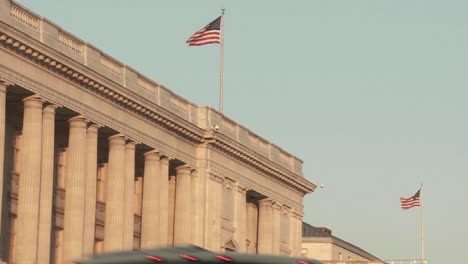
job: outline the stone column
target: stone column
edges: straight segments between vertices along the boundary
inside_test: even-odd
[[[124,235],[123,240],[123,250],[133,250],[134,226],[134,196],[135,166],[135,149],[136,143],[131,141],[127,143],[125,149],[125,164],[126,168],[125,173],[125,185],[124,218],[124,222],[123,231]]]
[[[169,210],[169,160],[167,157],[163,157],[160,161],[161,170],[160,177],[160,183],[159,192],[160,196],[159,215],[159,247],[167,246],[168,242],[168,232]]]
[[[72,260],[81,258],[83,250],[84,207],[86,170],[86,143],[87,125],[88,121],[82,116],[78,116],[69,119],[69,140],[67,152],[65,188],[64,232],[63,233],[64,246],[63,251],[63,261],[66,263]]]
[[[236,230],[235,238],[239,245],[238,252],[246,252],[246,231],[247,221],[246,217],[247,209],[246,204],[247,206],[246,195],[246,188],[238,183],[236,183],[234,194],[235,198],[235,211],[234,226]]]
[[[40,196],[39,228],[38,241],[38,247],[37,264],[50,264],[50,259],[52,232],[52,218],[53,192],[54,172],[55,142],[54,138],[55,130],[55,111],[57,107],[53,105],[48,105],[43,109],[42,128],[42,168],[41,173]]]
[[[5,144],[6,110],[6,100],[7,84],[1,81],[0,82],[0,147],[0,205],[0,242],[4,241],[3,239],[7,232],[2,229],[3,225],[3,221],[4,217],[2,216],[4,205],[3,189],[5,180],[8,176],[8,173],[6,177],[4,171],[5,149]],[[3,249],[0,249],[0,262],[2,262],[2,254]]]
[[[55,249],[55,262],[56,264],[60,264],[63,263],[63,230],[59,230],[55,232],[55,238],[56,242]]]
[[[58,151],[58,160],[57,179],[57,186],[60,188],[66,189],[65,188],[66,166],[67,155],[67,148],[60,148]]]
[[[134,193],[134,214],[141,216],[142,212],[142,203],[143,183],[143,177],[141,176],[137,176],[134,183],[135,185]]]
[[[85,189],[86,187],[85,204],[84,229],[83,240],[83,256],[88,256],[94,254],[95,234],[96,205],[97,183],[97,164],[98,142],[98,130],[99,126],[95,124],[91,124],[87,129],[86,140],[86,178]]]
[[[301,252],[302,232],[302,220],[303,216],[302,212],[300,212],[294,211],[293,214],[294,223],[294,227],[292,231],[295,233],[295,240],[290,242],[292,246],[294,252],[295,251],[297,256],[300,256]]]
[[[205,228],[207,237],[206,244],[206,248],[210,250],[217,251],[221,250],[221,216],[222,206],[221,202],[222,198],[222,185],[223,179],[219,177],[214,175],[210,175],[208,181],[207,185],[206,200],[207,205],[206,210],[206,217],[207,219]]]
[[[277,203],[273,203],[272,206],[272,230],[270,231],[272,234],[272,253],[276,255],[279,255],[280,251],[280,244],[281,240],[280,236],[281,226],[281,212],[282,206]]]
[[[273,250],[273,212],[272,208],[273,202],[270,198],[266,198],[259,201],[258,232],[258,254],[271,254]]]
[[[169,187],[168,216],[168,245],[173,247],[174,243],[174,225],[175,205],[176,176],[172,175],[170,176],[169,177]]]
[[[299,256],[299,253],[301,252],[297,252],[297,247],[296,249],[295,244],[297,240],[296,235],[297,237],[296,226],[296,221],[294,217],[294,210],[292,209],[290,209],[288,213],[289,223],[289,245],[291,252],[291,256]]]
[[[198,171],[194,170],[191,177],[192,203],[192,243],[198,246],[203,247],[203,233],[202,235],[203,227],[203,217],[204,207],[203,209],[204,204],[202,198],[203,192],[202,184],[203,184],[201,176],[202,176]]]
[[[159,189],[161,169],[160,164],[160,156],[159,152],[153,150],[145,153],[143,186],[143,195],[141,225],[141,242],[140,244],[142,249],[147,248],[158,247],[159,217]]]
[[[192,225],[191,220],[192,213],[191,206],[192,208],[191,199],[191,171],[193,170],[190,166],[186,165],[181,165],[176,168],[176,191],[175,208],[174,231],[174,245],[183,244],[187,244],[191,243],[191,229]]]
[[[248,248],[247,252],[253,254],[257,253],[257,241],[258,219],[258,207],[252,202],[248,202],[247,205],[247,248]]]
[[[108,163],[101,163],[99,165],[97,177],[98,177],[97,190],[97,200],[104,202],[106,201],[106,194],[107,190],[106,189],[107,183],[107,179]]]
[[[126,167],[125,146],[126,138],[121,134],[117,134],[109,137],[109,154],[108,163],[106,203],[104,233],[104,251],[107,252],[119,251],[123,249],[124,210],[125,196],[125,179]]]
[[[21,165],[27,164],[27,166],[21,166],[18,190],[18,201],[17,212],[15,257],[17,264],[34,264],[37,260],[37,247],[39,216],[40,186],[42,143],[42,110],[43,102],[38,96],[32,96],[24,99],[24,111],[21,155],[22,159]]]

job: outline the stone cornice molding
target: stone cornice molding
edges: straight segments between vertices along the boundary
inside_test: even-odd
[[[202,143],[204,139],[203,135],[195,133],[192,131],[171,120],[133,100],[123,93],[119,92],[112,88],[84,73],[82,73],[62,61],[57,60],[50,56],[0,31],[0,45],[18,54],[36,64],[46,68],[51,71],[71,81],[80,86],[92,91],[97,94],[123,107],[136,114],[144,117],[159,126],[190,141],[197,143]]]
[[[240,150],[236,149],[232,145],[228,144],[223,141],[216,138],[211,138],[208,142],[215,148],[237,159],[266,174],[280,182],[297,190],[304,194],[304,195],[311,192],[315,189],[315,186],[304,178],[297,176],[295,180],[280,171],[272,168],[264,163]]]

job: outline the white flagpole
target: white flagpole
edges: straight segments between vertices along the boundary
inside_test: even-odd
[[[425,262],[424,245],[424,232],[423,209],[423,193],[422,189],[423,185],[421,181],[420,196],[420,209],[421,215],[421,254],[422,262],[423,264],[427,263]]]
[[[219,112],[223,114],[223,78],[224,58],[224,13],[225,9],[223,8],[220,10],[222,11],[220,25],[221,36],[220,37],[220,46],[221,51],[220,60],[220,85],[219,104]]]

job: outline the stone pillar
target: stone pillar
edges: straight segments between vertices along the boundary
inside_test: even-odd
[[[167,246],[168,242],[168,233],[169,209],[169,160],[167,157],[163,157],[160,161],[161,170],[160,177],[159,192],[160,196],[159,215],[159,247]]]
[[[126,138],[121,134],[117,134],[109,137],[109,151],[106,196],[105,220],[104,231],[104,251],[107,252],[119,251],[123,249],[124,210],[125,196],[125,181],[126,165],[125,146]]]
[[[257,253],[257,242],[258,220],[258,207],[252,202],[248,202],[247,205],[247,252],[253,254]]]
[[[204,202],[202,198],[204,188],[202,188],[202,175],[198,171],[194,170],[191,177],[192,203],[192,243],[197,246],[203,247],[203,222]]]
[[[56,264],[60,264],[63,263],[63,230],[57,230],[55,233],[55,244],[56,242],[55,249],[55,262]]]
[[[187,244],[191,243],[191,229],[192,225],[191,221],[192,213],[191,206],[192,208],[191,199],[191,171],[193,170],[190,166],[186,165],[181,165],[176,168],[176,191],[175,208],[174,231],[174,245],[183,244]]]
[[[38,241],[38,247],[37,264],[50,264],[50,258],[52,234],[52,215],[54,174],[55,142],[54,138],[55,130],[55,111],[57,107],[53,105],[48,105],[43,109],[42,128],[42,166],[41,173],[40,196],[39,228]]]
[[[160,156],[159,152],[153,150],[145,153],[143,186],[143,195],[141,225],[141,242],[140,244],[142,249],[147,248],[158,247],[159,217],[159,189],[161,169],[160,162]]]
[[[24,99],[24,112],[21,154],[22,160],[21,164],[27,164],[27,166],[21,166],[18,190],[18,203],[17,212],[15,258],[17,264],[32,264],[36,263],[37,259],[39,213],[40,187],[42,143],[42,110],[43,102],[38,96],[32,96]]]
[[[85,186],[86,190],[85,199],[84,233],[83,236],[83,256],[89,256],[94,253],[95,235],[96,204],[97,184],[97,164],[98,142],[98,125],[92,124],[87,128],[86,141],[86,181]]]
[[[222,246],[221,239],[221,227],[222,195],[221,195],[223,179],[219,177],[214,175],[210,175],[207,185],[206,200],[207,206],[206,211],[206,217],[207,219],[205,228],[207,237],[206,242],[206,248],[213,251],[220,251]]]
[[[239,245],[238,252],[246,252],[246,228],[247,224],[246,213],[247,213],[246,188],[238,183],[236,183],[234,194],[235,202],[235,211],[234,226],[236,230],[235,238]]]
[[[173,247],[174,243],[174,225],[175,205],[175,197],[176,191],[175,193],[176,187],[176,178],[174,175],[170,175],[172,176],[169,176],[169,191],[168,212],[168,245]]]
[[[301,252],[297,252],[297,247],[296,249],[295,244],[297,240],[296,235],[297,237],[296,226],[296,221],[294,217],[294,210],[292,209],[290,209],[288,213],[289,223],[289,245],[291,252],[291,256],[299,256],[299,253]]]
[[[7,232],[3,228],[3,220],[4,218],[2,214],[4,210],[4,204],[6,204],[4,201],[4,195],[3,191],[5,179],[9,176],[4,173],[5,148],[5,144],[6,110],[6,100],[7,84],[1,81],[0,82],[0,147],[0,205],[0,242],[5,241],[3,239]],[[0,262],[2,262],[2,254],[3,249],[0,249]],[[7,218],[7,216],[4,217]]]
[[[270,231],[272,234],[272,254],[279,255],[280,251],[280,245],[281,237],[280,239],[281,223],[281,212],[282,206],[277,203],[273,203],[272,206],[272,230]]]
[[[294,228],[292,228],[292,232],[294,232],[295,236],[295,241],[291,241],[292,249],[296,252],[296,256],[300,256],[301,254],[302,233],[302,220],[303,216],[302,212],[293,211],[293,216],[293,223]]]
[[[97,199],[102,202],[105,202],[106,200],[106,194],[107,190],[106,189],[107,183],[107,179],[108,163],[101,163],[100,165],[99,163],[98,173],[97,178],[98,176],[97,189]]]
[[[67,152],[65,191],[64,229],[63,238],[64,242],[63,257],[63,261],[67,263],[72,260],[81,258],[83,250],[84,207],[86,170],[86,143],[87,125],[88,121],[82,116],[78,116],[69,119],[69,140]]]
[[[141,216],[142,212],[142,204],[143,184],[143,177],[141,176],[137,176],[134,183],[135,187],[134,185],[134,214]]]
[[[133,250],[134,228],[134,192],[135,170],[135,150],[136,142],[127,142],[125,149],[125,167],[126,165],[125,174],[125,194],[124,209],[123,244],[123,250]]]
[[[67,148],[60,148],[58,151],[58,160],[57,179],[57,186],[60,188],[65,189],[66,166],[67,155]]]
[[[259,201],[258,232],[258,254],[271,254],[273,250],[273,212],[272,208],[273,202],[270,198],[266,198]]]

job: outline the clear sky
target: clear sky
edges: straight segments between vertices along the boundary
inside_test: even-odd
[[[430,264],[461,263],[467,260],[468,238],[468,117],[468,0],[363,0],[223,1],[83,0],[79,1],[47,0],[19,0],[27,7],[196,104],[218,107],[219,62],[219,45],[187,48],[185,41],[190,35],[218,16],[222,7],[226,8],[225,25],[225,59],[224,114],[303,160],[305,178],[326,186],[305,197],[305,221],[315,226],[332,228],[333,234],[362,248],[382,259],[420,258],[420,211],[418,207],[405,212],[400,209],[399,196],[413,196],[423,180],[424,223],[426,255]]]

